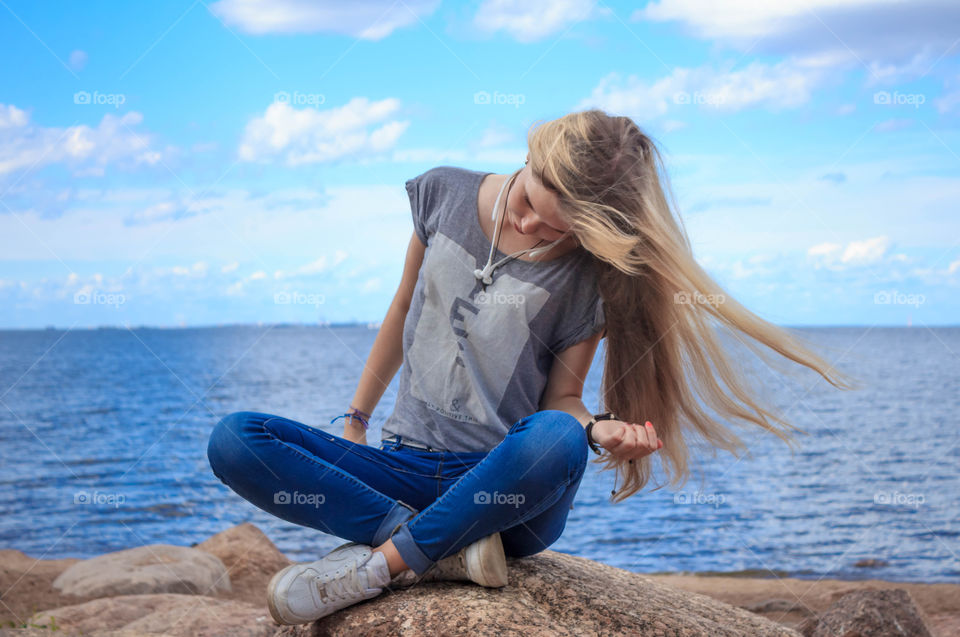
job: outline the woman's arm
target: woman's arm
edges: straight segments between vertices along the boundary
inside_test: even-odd
[[[592,363],[598,345],[603,335],[601,331],[555,355],[540,405],[541,410],[553,409],[565,411],[577,418],[585,428],[592,416],[586,408],[581,399],[584,382]]]
[[[577,418],[581,425],[586,427],[592,417],[581,400],[583,384],[591,365],[598,344],[604,332],[602,331],[589,338],[570,347],[556,355],[540,405],[541,410],[553,409],[565,411]],[[596,423],[592,431],[594,440],[616,457],[628,460],[641,458],[662,448],[663,444],[658,438],[654,427],[650,422],[643,426],[616,420],[603,420]]]
[[[381,325],[360,378],[356,392],[350,404],[360,410],[371,414],[402,363],[403,358],[402,343],[403,326],[408,312],[417,278],[423,259],[425,247],[415,233],[409,242],[401,283]],[[366,431],[360,423],[348,418],[345,422],[343,438],[356,443],[366,444]]]

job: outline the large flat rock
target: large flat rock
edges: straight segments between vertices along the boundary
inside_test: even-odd
[[[387,591],[375,598],[347,608],[309,625],[281,629],[281,635],[478,635],[569,636],[594,635],[626,635],[668,637],[742,637],[798,637],[800,633],[754,614],[703,595],[686,592],[657,582],[645,576],[570,555],[547,550],[523,559],[508,558],[509,584],[501,589],[488,589],[466,582],[426,582],[396,591]]]
[[[46,633],[53,635],[128,635],[164,635],[172,637],[267,637],[277,632],[277,626],[265,610],[242,602],[195,595],[171,594],[129,595],[93,600],[85,603],[39,612],[29,619],[30,624],[50,626],[54,620],[58,631]]]
[[[179,546],[155,544],[109,553],[78,562],[68,568],[53,581],[53,588],[64,595],[88,598],[158,593],[176,593],[210,595],[231,591],[230,580],[225,567],[219,558],[202,550]]]

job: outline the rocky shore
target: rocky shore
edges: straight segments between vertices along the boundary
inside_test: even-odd
[[[432,582],[385,593],[306,626],[279,627],[271,619],[264,598],[267,581],[276,571],[291,563],[257,527],[244,523],[224,531],[195,546],[149,545],[87,559],[37,560],[15,550],[0,550],[0,635],[86,635],[132,637],[136,635],[261,637],[291,635],[536,635],[767,636],[950,636],[960,634],[960,586],[949,584],[911,584],[879,581],[808,580],[684,575],[642,575],[550,550],[524,559],[509,558],[510,583],[502,589],[487,589],[463,582]]]

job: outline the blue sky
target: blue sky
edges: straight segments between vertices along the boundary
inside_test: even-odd
[[[434,166],[447,164],[505,174],[523,165],[527,128],[532,124],[591,106],[633,118],[660,146],[695,255],[726,291],[764,318],[786,325],[957,325],[960,314],[960,133],[960,8],[953,2],[840,1],[724,2],[721,15],[707,0],[661,0],[647,4],[563,1],[445,3],[408,1],[352,3],[238,0],[150,3],[0,2],[0,20],[0,327],[69,327],[381,320],[397,286],[412,225],[403,181]]]

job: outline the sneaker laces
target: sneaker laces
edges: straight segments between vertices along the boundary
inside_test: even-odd
[[[355,598],[356,596],[365,594],[365,587],[361,584],[355,560],[346,567],[345,573],[325,581],[322,575],[315,578],[318,591],[323,602],[338,601]]]

